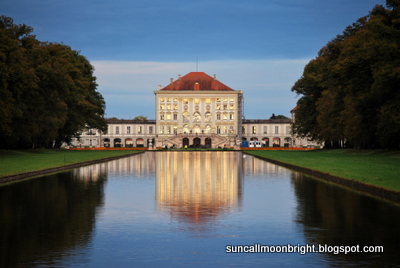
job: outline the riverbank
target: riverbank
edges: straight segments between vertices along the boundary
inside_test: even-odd
[[[82,166],[116,159],[143,152],[144,151],[78,151],[59,149],[37,149],[33,150],[0,150],[0,183],[8,182],[30,177],[52,173]]]
[[[290,168],[353,188],[368,192],[375,195],[385,196],[398,201],[400,200],[400,151],[366,150],[340,149],[335,150],[292,151],[247,151],[247,153]]]

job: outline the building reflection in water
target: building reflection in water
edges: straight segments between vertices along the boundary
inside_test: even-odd
[[[139,178],[150,174],[154,174],[155,168],[154,153],[143,153],[145,154],[140,154],[130,157],[123,158],[116,160],[88,166],[81,167],[73,170],[74,176],[78,177],[86,181],[96,181],[99,177],[108,176],[112,177],[116,175],[120,176],[135,177]]]
[[[155,153],[156,161],[156,199],[159,210],[168,212],[173,219],[183,222],[192,224],[192,226],[201,225],[205,226],[215,221],[217,217],[231,212],[241,206],[242,196],[242,152],[171,152],[161,152]]]

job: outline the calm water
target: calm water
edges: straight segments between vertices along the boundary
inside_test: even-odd
[[[81,168],[49,176],[24,181],[0,187],[0,267],[152,267],[169,266],[214,267],[218,266],[283,267],[386,267],[400,264],[400,206],[364,195],[314,179],[270,163],[236,152],[149,152],[137,156]],[[226,245],[311,245],[383,246],[385,253],[306,253],[225,253]]]

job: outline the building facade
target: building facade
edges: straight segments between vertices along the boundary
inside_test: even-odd
[[[263,147],[287,147],[294,146],[296,141],[292,136],[290,131],[292,119],[249,120],[243,118],[243,91],[233,89],[218,81],[215,75],[212,77],[202,72],[191,72],[184,76],[180,76],[175,80],[171,78],[170,82],[166,87],[158,86],[158,90],[154,91],[155,97],[155,120],[130,120],[108,119],[108,129],[106,133],[101,133],[94,129],[85,129],[79,138],[74,139],[72,145],[80,147],[169,147],[183,148],[194,147],[213,148],[234,147],[239,145],[241,141],[260,141]]]

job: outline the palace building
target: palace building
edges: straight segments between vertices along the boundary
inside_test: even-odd
[[[93,129],[87,129],[81,133],[80,138],[73,139],[73,146],[114,147],[169,147],[184,148],[193,147],[214,148],[233,147],[237,146],[243,141],[261,141],[262,146],[269,147],[287,147],[295,145],[295,141],[290,133],[291,119],[248,120],[243,117],[243,91],[233,89],[218,81],[216,75],[212,77],[202,72],[192,72],[179,77],[175,80],[171,78],[170,82],[166,87],[158,86],[158,90],[154,91],[155,97],[155,120],[134,120],[108,119],[108,130],[105,134]],[[307,146],[307,140],[304,144],[297,144],[303,146]]]

